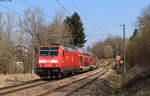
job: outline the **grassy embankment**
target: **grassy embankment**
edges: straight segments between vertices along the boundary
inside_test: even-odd
[[[6,87],[14,85],[23,83],[23,82],[32,80],[39,79],[39,77],[37,75],[33,74],[34,75],[30,74],[10,74],[12,75],[8,74],[4,75],[5,74],[0,74],[0,79],[1,77],[0,82],[0,88]]]

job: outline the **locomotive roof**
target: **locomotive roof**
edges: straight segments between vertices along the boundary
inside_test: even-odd
[[[64,46],[54,45],[44,45],[42,46],[39,47],[62,47]]]
[[[73,46],[69,47],[72,48],[76,50],[79,54],[91,56],[96,57],[96,55],[85,49]],[[42,46],[39,47],[64,47],[66,46],[58,45],[44,45]],[[66,47],[68,47],[67,45]]]

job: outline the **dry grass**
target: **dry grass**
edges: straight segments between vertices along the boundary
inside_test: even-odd
[[[148,85],[146,87],[142,89],[137,91],[135,94],[131,95],[132,96],[150,96],[150,84],[146,84]]]
[[[109,69],[109,70],[106,74],[101,77],[103,79],[104,79],[107,85],[113,88],[120,88],[122,86],[123,82],[122,77],[119,75],[117,75],[116,71],[115,71],[111,69]]]
[[[32,80],[39,79],[39,77],[35,74],[16,74],[8,75],[10,74],[4,75],[5,74],[0,74],[0,79],[1,77],[0,82],[0,88],[1,88],[14,85],[23,83],[23,82]]]

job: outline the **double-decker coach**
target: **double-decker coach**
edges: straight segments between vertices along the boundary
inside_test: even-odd
[[[75,48],[76,51],[80,59],[80,68],[82,71],[86,71],[90,69],[91,65],[90,67],[91,63],[90,65],[91,61],[90,63],[90,57],[89,52],[83,49],[77,48]]]

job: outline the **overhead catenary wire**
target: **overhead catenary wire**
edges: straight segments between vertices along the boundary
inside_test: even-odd
[[[55,0],[64,10],[65,11],[70,15],[72,14],[64,7],[64,6],[59,0]]]
[[[71,0],[73,5],[76,9],[77,10],[79,10],[82,15],[83,18],[87,20],[85,21],[88,21],[89,23],[89,21],[83,13],[84,12],[81,12],[80,8]]]
[[[111,33],[105,30],[106,29],[101,28],[98,26],[92,23],[91,24],[91,20],[90,22],[85,15],[83,13],[75,2],[72,1],[74,0],[71,0],[71,1],[73,5],[76,9],[77,10],[79,10],[82,15],[82,16],[87,22],[88,23],[94,28],[95,28],[100,31],[104,32],[108,34],[109,34]]]
[[[34,8],[38,8],[35,6],[34,6],[31,4],[25,1],[26,0],[21,0],[22,2],[30,7]],[[47,14],[45,14],[42,10],[42,13],[48,17],[52,18]]]
[[[21,0],[23,3],[31,7],[36,7],[32,5],[24,0]]]
[[[100,31],[102,31],[109,34],[110,33],[102,28],[98,27],[98,26],[91,23],[81,11],[79,7],[72,1],[72,3],[76,8],[78,10],[81,12],[83,17],[87,22],[88,23],[93,27],[99,30]],[[18,15],[19,16],[23,17],[25,16],[13,10],[12,9],[1,4],[0,3],[0,7],[3,8],[4,8]],[[59,5],[69,14],[71,15],[71,13],[58,1],[60,0],[56,0]],[[35,9],[35,7],[24,0],[21,1],[23,2],[29,6],[34,7]],[[48,16],[48,15],[47,14],[47,16]]]
[[[19,16],[23,17],[25,16],[13,10],[12,9],[1,4],[0,3],[0,7],[8,10],[12,12],[13,13],[17,14]]]

